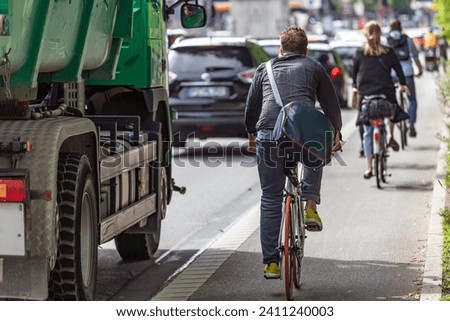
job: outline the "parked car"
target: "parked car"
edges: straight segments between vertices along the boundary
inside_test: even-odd
[[[170,49],[168,56],[169,76],[169,102],[172,109],[176,111],[178,117],[173,121],[174,146],[183,146],[187,138],[192,137],[203,139],[214,137],[247,137],[244,122],[244,115],[247,95],[256,67],[270,58],[255,41],[244,38],[228,37],[206,37],[204,38],[191,38],[174,43]]]
[[[345,67],[344,63],[337,52],[327,43],[309,42],[308,47],[308,57],[313,59],[322,63],[328,72],[333,84],[338,97],[341,108],[347,108],[349,100],[349,93],[351,89],[351,79]],[[271,58],[276,57],[278,54],[280,46],[280,41],[277,39],[265,39],[258,42]]]

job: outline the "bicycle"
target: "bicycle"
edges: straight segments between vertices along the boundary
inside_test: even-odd
[[[381,189],[381,182],[387,183],[386,177],[390,176],[387,172],[387,159],[389,156],[387,146],[387,140],[385,120],[384,118],[378,118],[373,120],[372,118],[371,123],[373,127],[373,135],[372,133],[373,141],[374,162],[376,180],[377,184],[377,188]]]
[[[407,122],[406,120],[403,120],[399,122],[398,121],[397,125],[400,131],[401,143],[401,148],[404,149],[407,145],[407,133],[408,129]],[[406,93],[400,91],[400,86],[396,84],[398,98],[400,102],[400,108],[407,113],[408,113],[408,101],[407,97],[405,97]]]
[[[279,248],[281,260],[280,267],[285,284],[285,295],[287,300],[293,300],[293,288],[299,288],[300,284],[302,263],[302,259],[304,255],[304,247],[306,236],[306,229],[303,212],[303,203],[301,200],[301,188],[298,175],[298,167],[296,161],[286,160],[285,173],[287,177],[286,181],[283,205],[282,223],[280,228],[279,239]]]

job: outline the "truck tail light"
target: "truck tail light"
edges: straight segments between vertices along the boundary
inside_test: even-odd
[[[0,178],[0,202],[12,202],[21,203],[25,201],[27,196],[27,186],[24,178]]]
[[[333,79],[334,79],[343,75],[343,71],[341,67],[336,66],[332,68],[330,72],[330,78]]]

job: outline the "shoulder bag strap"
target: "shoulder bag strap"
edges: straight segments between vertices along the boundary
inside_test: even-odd
[[[268,75],[270,83],[276,102],[281,106],[283,106],[283,103],[279,92],[274,78],[271,62],[271,60],[270,60],[266,62],[266,68]]]

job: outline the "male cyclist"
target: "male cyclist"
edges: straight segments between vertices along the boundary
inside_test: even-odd
[[[418,69],[416,76],[419,77],[423,74],[423,69],[419,59],[417,50],[411,38],[402,32],[401,22],[395,18],[390,24],[390,31],[388,37],[388,45],[393,48],[400,61],[403,72],[405,76],[407,86],[410,93],[408,96],[409,104],[409,137],[416,137],[417,134],[415,126],[414,127],[417,117],[417,103],[414,76],[414,72],[413,61]]]
[[[282,216],[283,191],[286,179],[284,172],[285,158],[279,154],[275,141],[272,136],[272,132],[281,107],[276,103],[269,80],[265,64],[261,64],[256,71],[248,94],[245,115],[245,122],[249,138],[249,150],[257,153],[258,170],[262,194],[261,199],[260,236],[263,255],[264,271],[265,279],[280,278],[278,239]],[[305,31],[297,27],[291,27],[282,31],[280,35],[281,45],[280,56],[272,59],[273,73],[280,95],[285,103],[295,101],[314,106],[317,98],[325,114],[334,126],[336,134],[334,150],[339,146],[340,131],[342,124],[341,111],[337,96],[330,78],[322,65],[306,56],[308,41]],[[302,200],[306,201],[305,210],[305,223],[308,230],[313,231],[321,231],[323,226],[317,211],[317,206],[320,202],[320,191],[323,168],[316,170],[305,167],[302,182]],[[253,146],[256,140],[256,148]]]

